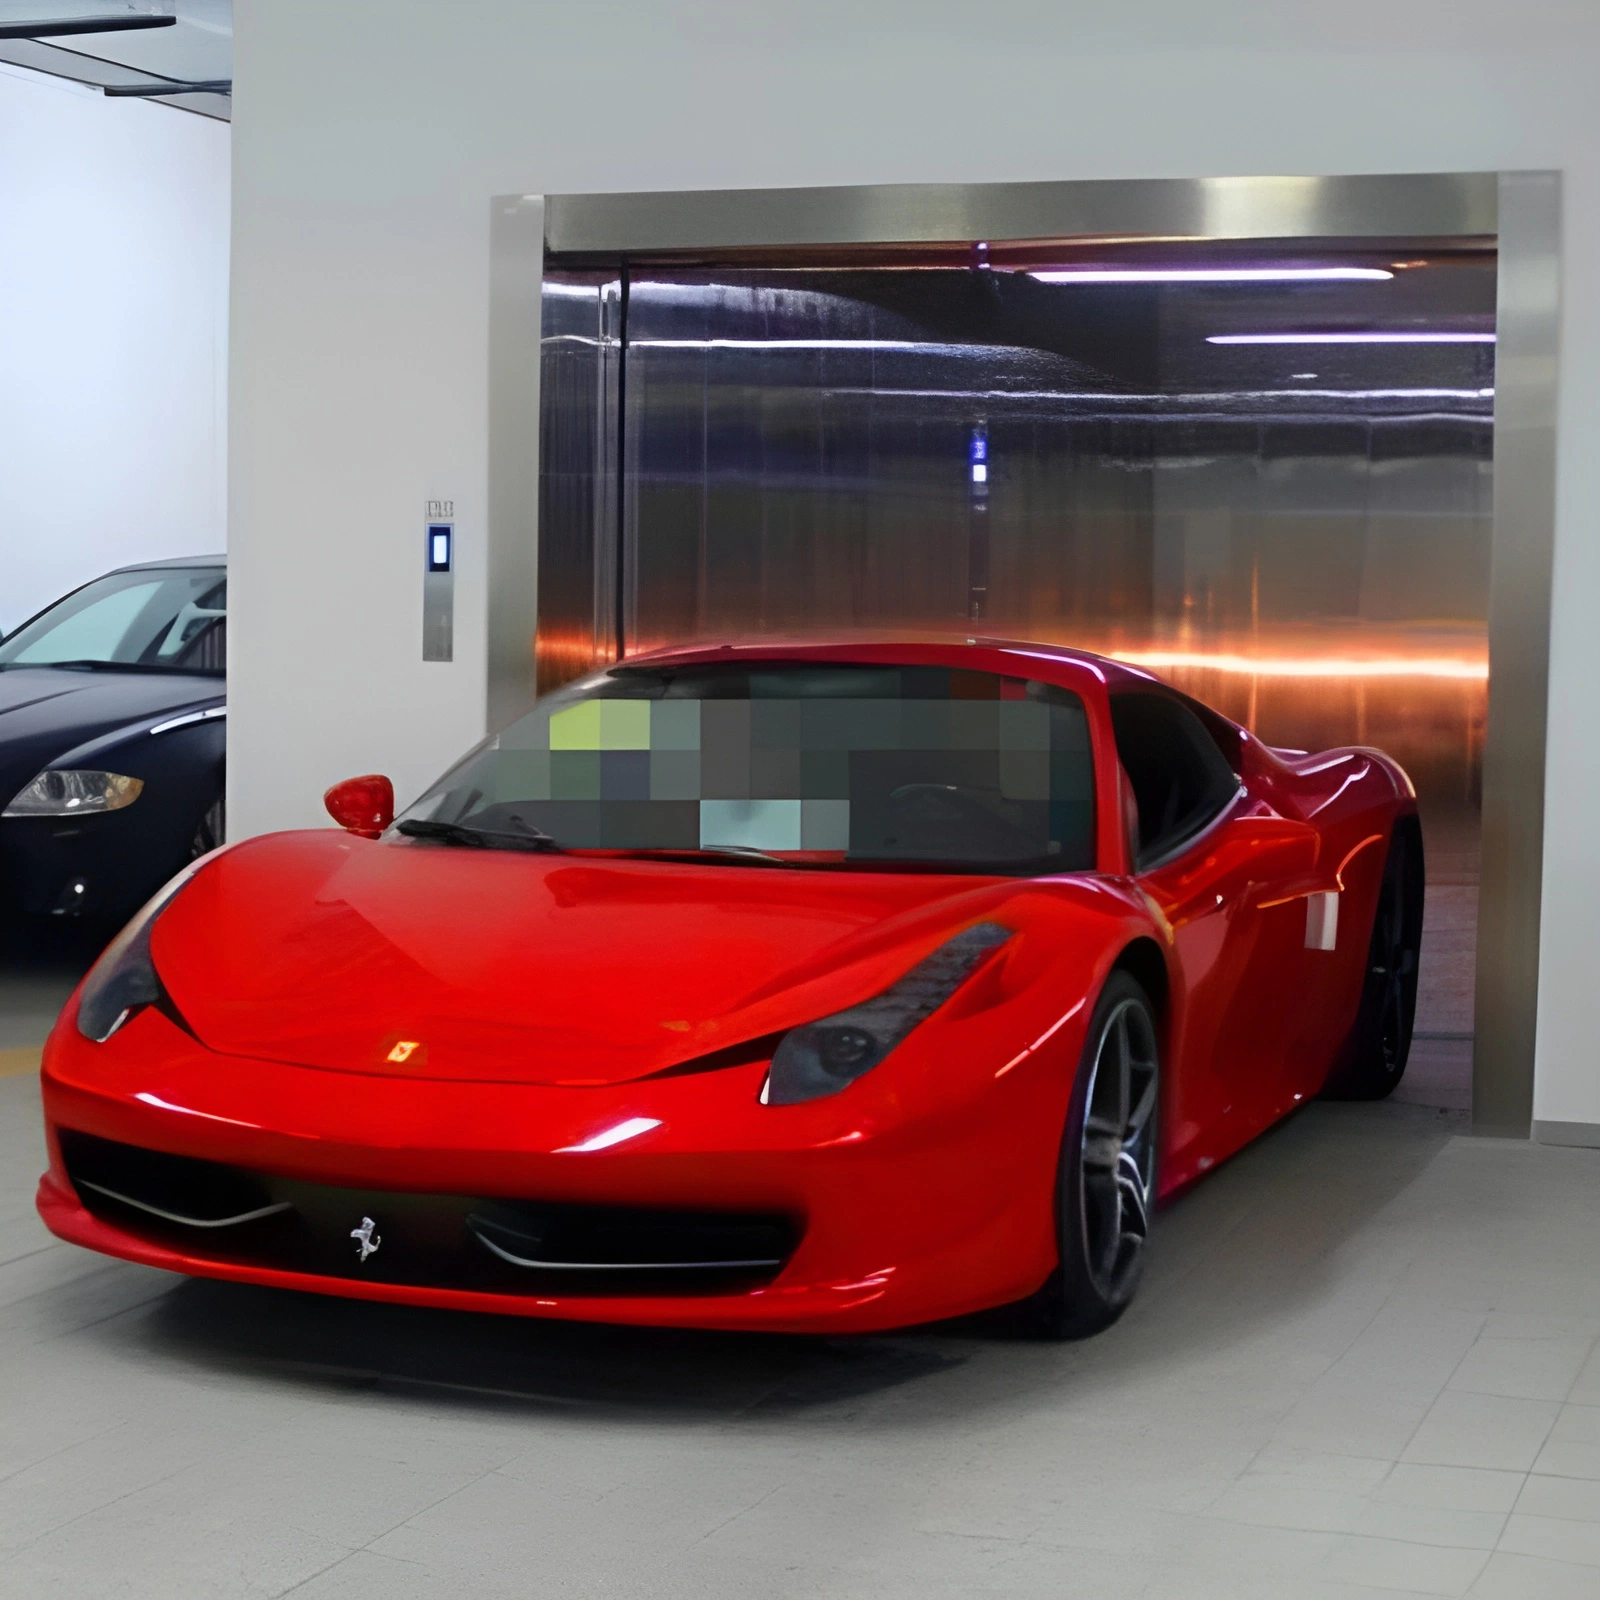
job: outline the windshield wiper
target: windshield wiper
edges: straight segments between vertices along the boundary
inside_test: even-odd
[[[83,658],[58,661],[27,661],[17,660],[0,663],[0,670],[29,668],[69,670],[83,672],[145,673],[150,672],[171,673],[176,672],[197,675],[216,675],[220,669],[207,669],[178,666],[171,663],[128,662]]]
[[[522,823],[523,831],[479,829],[464,824],[425,819],[405,819],[396,824],[396,831],[407,836],[478,848],[503,848],[548,853],[564,853],[564,848],[554,838],[529,824]]]
[[[804,863],[772,854],[754,847],[734,845],[713,845],[692,847],[638,847],[618,852],[632,856],[672,856],[695,857],[709,854],[728,857],[734,863],[775,865],[787,868],[802,868]]]
[[[788,867],[797,867],[801,864],[790,859],[778,856],[755,847],[736,845],[699,846],[701,852],[724,855]]]

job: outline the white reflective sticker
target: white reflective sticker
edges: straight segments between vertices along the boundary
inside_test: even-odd
[[[1307,902],[1305,944],[1308,949],[1331,951],[1336,947],[1339,892],[1326,892],[1309,895]]]

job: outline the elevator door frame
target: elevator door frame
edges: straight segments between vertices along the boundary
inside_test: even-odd
[[[1472,1129],[1478,1133],[1527,1138],[1532,1126],[1542,866],[1560,288],[1560,175],[1554,171],[1313,177],[1288,176],[971,185],[915,185],[495,197],[491,209],[489,460],[489,568],[509,580],[493,586],[488,622],[486,722],[493,730],[532,699],[538,507],[540,292],[545,254],[622,258],[655,253],[1049,238],[1107,242],[1146,239],[1359,241],[1388,238],[1496,238],[1498,249],[1493,513],[1488,630],[1490,673],[1483,769],[1482,851],[1476,961]]]

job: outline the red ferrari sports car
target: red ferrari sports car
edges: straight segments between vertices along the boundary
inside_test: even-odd
[[[621,1322],[814,1331],[879,1330],[1020,1302],[1046,1332],[1076,1336],[1112,1322],[1135,1292],[1153,1209],[1312,1095],[1382,1096],[1404,1070],[1415,1004],[1423,864],[1414,793],[1402,769],[1377,751],[1281,752],[1140,671],[1066,648],[985,643],[699,647],[634,658],[542,699],[394,819],[387,779],[350,779],[327,798],[345,829],[289,832],[228,845],[182,872],[118,937],[66,1007],[45,1052],[43,1083],[51,1156],[37,1205],[61,1238],[179,1272],[409,1303]]]

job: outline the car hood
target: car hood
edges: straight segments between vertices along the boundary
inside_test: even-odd
[[[118,729],[164,713],[220,700],[225,692],[222,680],[214,676],[171,672],[97,672],[58,668],[8,666],[0,675],[0,805],[6,801],[44,767],[80,745]]]
[[[169,905],[152,930],[152,954],[177,1010],[204,1043],[220,1052],[370,1074],[569,1085],[611,1084],[651,1075],[841,1009],[881,990],[954,932],[979,920],[1004,918],[1019,881],[952,875],[817,871],[466,849],[411,841],[366,841],[324,830],[255,840],[222,853]]]

